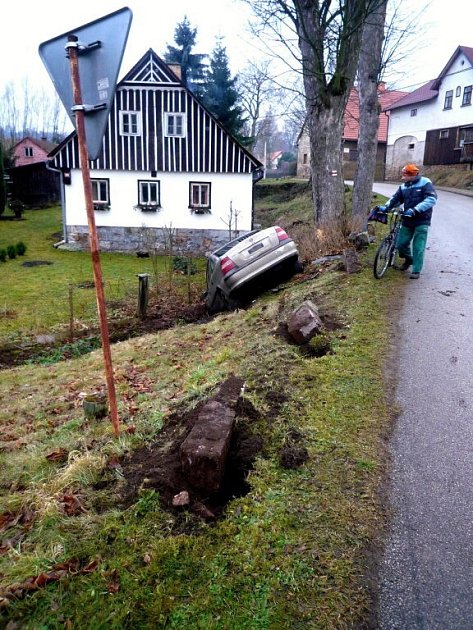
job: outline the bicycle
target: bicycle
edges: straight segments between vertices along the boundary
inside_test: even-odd
[[[404,208],[400,207],[389,213],[388,218],[384,214],[385,220],[384,222],[388,224],[389,228],[388,234],[382,239],[375,256],[373,266],[373,274],[376,279],[381,279],[385,274],[389,267],[394,267],[397,254],[397,242]],[[377,214],[373,210],[370,216]],[[374,216],[374,220],[379,220]]]

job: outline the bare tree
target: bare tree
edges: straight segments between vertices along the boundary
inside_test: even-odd
[[[260,60],[262,61],[251,62],[238,74],[238,88],[241,104],[247,117],[248,125],[248,129],[247,133],[251,140],[250,148],[253,149],[257,141],[258,125],[262,117],[265,110],[278,95],[281,91],[274,82],[271,72],[271,60]]]
[[[319,223],[342,215],[344,208],[344,190],[341,146],[343,130],[344,112],[357,67],[363,29],[367,17],[383,0],[272,0],[252,0],[250,3],[263,28],[269,29],[286,46],[292,64],[299,63],[302,70],[307,112],[306,123],[310,138],[311,154],[312,193],[315,221]]]
[[[13,82],[8,82],[0,99],[1,105],[0,109],[2,117],[1,125],[4,137],[9,146],[13,145],[17,140],[17,134],[19,126],[20,111],[18,104],[15,88]]]
[[[380,107],[378,99],[378,82],[381,72],[384,31],[386,16],[387,0],[383,0],[368,17],[364,25],[358,70],[358,88],[360,108],[359,135],[357,144],[358,154],[358,159],[354,182],[352,210],[354,217],[358,217],[361,221],[361,227],[366,228],[367,213],[370,203],[375,170],[378,145],[378,134]]]

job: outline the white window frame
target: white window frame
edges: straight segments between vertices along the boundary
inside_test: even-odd
[[[24,147],[24,151],[25,157],[32,157],[34,156],[33,147],[32,147],[26,146],[28,147]]]
[[[94,210],[110,210],[110,187],[108,179],[91,179],[92,193],[92,198],[93,202]]]
[[[186,133],[186,115],[181,112],[164,112],[164,133],[165,137],[185,137]]]
[[[141,135],[141,113],[136,111],[120,111],[120,134],[124,136],[137,136]]]
[[[194,212],[200,213],[205,212],[209,212],[211,207],[211,182],[194,182],[189,182],[189,208]]]
[[[156,211],[160,206],[160,180],[138,180],[138,206],[141,210]]]

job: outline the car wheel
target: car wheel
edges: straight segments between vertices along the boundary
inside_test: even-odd
[[[221,291],[217,289],[214,294],[213,300],[208,306],[208,310],[209,314],[215,314],[227,310],[228,306],[225,297]]]

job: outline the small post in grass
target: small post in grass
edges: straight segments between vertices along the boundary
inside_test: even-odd
[[[149,279],[150,275],[147,273],[138,274],[139,283],[138,300],[138,316],[140,320],[145,319],[147,310],[149,290]]]
[[[68,288],[68,292],[69,314],[69,333],[70,341],[73,342],[74,334],[74,321],[73,298],[73,284],[69,283]]]

